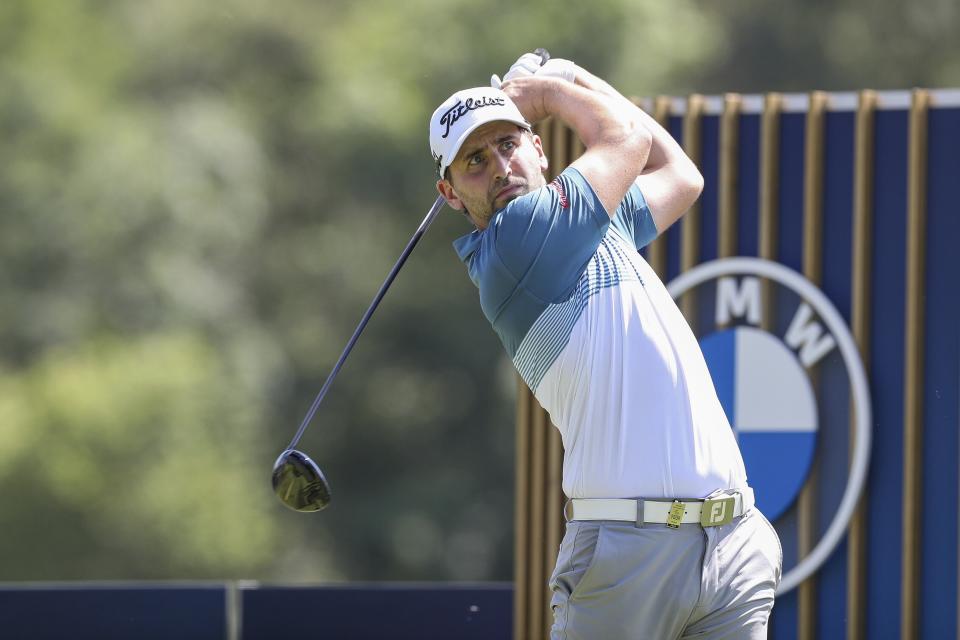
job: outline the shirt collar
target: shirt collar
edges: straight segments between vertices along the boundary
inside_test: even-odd
[[[475,229],[474,231],[459,238],[454,241],[453,245],[461,261],[467,263],[471,255],[478,249],[483,231]]]

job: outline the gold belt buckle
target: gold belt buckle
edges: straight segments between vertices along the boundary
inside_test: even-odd
[[[701,509],[700,522],[703,527],[708,527],[721,526],[731,522],[734,514],[736,499],[732,497],[709,499],[704,501]]]
[[[678,529],[679,528],[685,513],[685,505],[678,500],[674,500],[669,511],[666,522],[667,527],[674,529]]]

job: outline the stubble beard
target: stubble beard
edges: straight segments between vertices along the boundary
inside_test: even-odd
[[[482,222],[485,229],[493,216],[514,200],[530,193],[537,188],[544,186],[547,182],[541,173],[538,180],[517,179],[496,185],[489,194],[484,206],[483,214],[479,214],[480,208],[466,208],[466,212],[476,223]],[[515,186],[520,187],[512,193],[506,196],[501,205],[497,205],[497,194],[508,186],[511,187]]]

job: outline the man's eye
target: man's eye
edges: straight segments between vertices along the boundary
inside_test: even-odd
[[[507,141],[503,143],[503,148],[506,150],[511,150],[516,147],[516,143],[512,141]]]
[[[474,166],[478,165],[481,161],[481,157],[479,154],[472,156],[468,159],[468,166]]]

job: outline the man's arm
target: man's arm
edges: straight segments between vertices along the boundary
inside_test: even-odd
[[[572,164],[588,181],[602,203],[608,215],[613,217],[627,192],[646,166],[651,149],[652,135],[642,119],[642,111],[623,99],[555,78],[534,76],[518,78],[503,84],[502,88],[511,98],[528,121],[532,123],[553,115],[571,127],[586,147],[585,153]]]
[[[652,144],[646,164],[636,180],[651,211],[658,232],[662,233],[686,212],[699,196],[703,188],[703,178],[696,166],[670,134],[651,117],[631,102],[605,81],[578,66],[573,65],[575,72],[575,84],[618,101],[624,109],[633,110],[634,116],[652,133]]]

